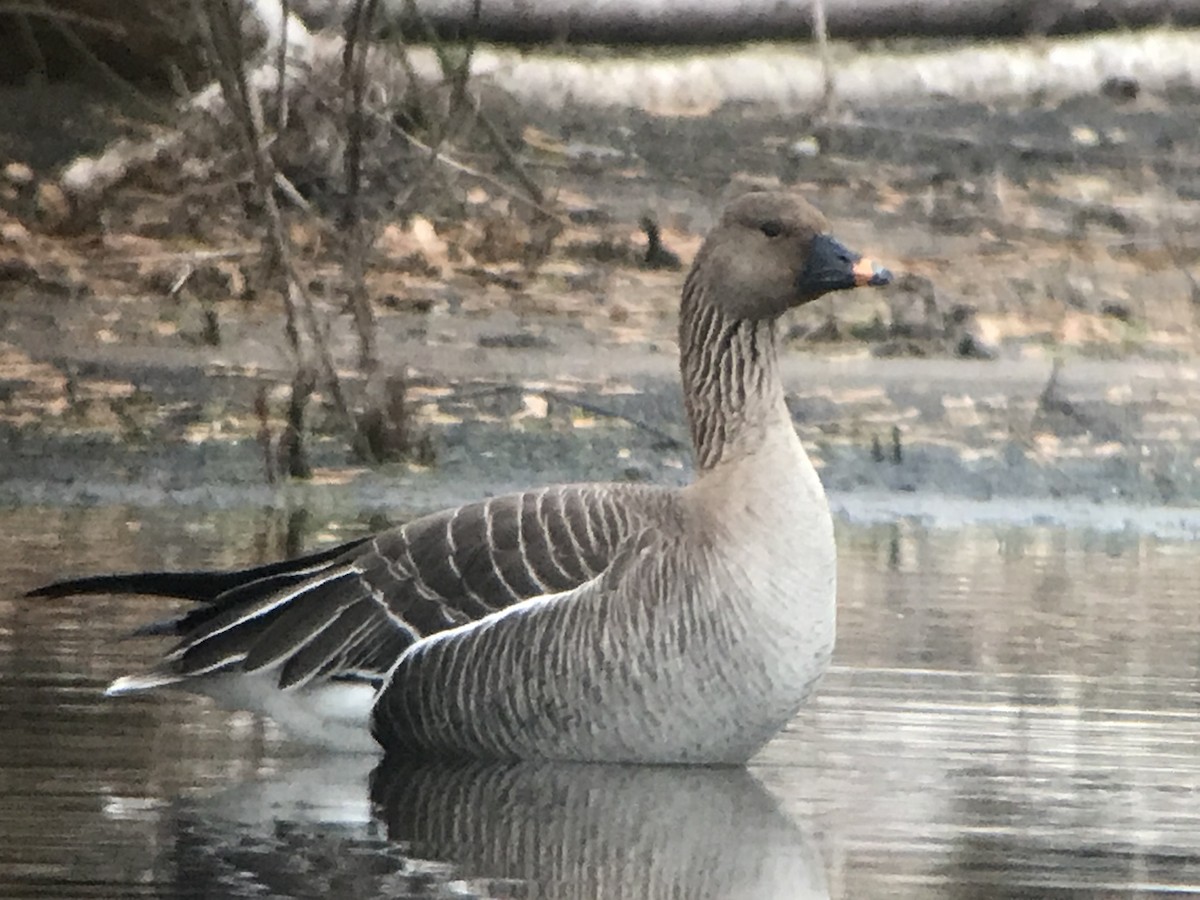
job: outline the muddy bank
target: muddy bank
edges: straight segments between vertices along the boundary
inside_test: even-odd
[[[571,224],[537,266],[452,260],[470,244],[473,223],[445,212],[428,215],[445,257],[414,266],[397,255],[412,242],[403,226],[378,248],[371,275],[384,367],[407,376],[413,421],[433,441],[434,466],[395,465],[370,472],[357,465],[321,395],[310,413],[316,484],[269,487],[256,437],[255,399],[264,390],[276,426],[291,373],[277,295],[231,289],[258,251],[243,244],[197,246],[170,231],[173,198],[135,185],[110,209],[103,233],[7,237],[0,275],[0,499],[7,503],[137,502],[270,503],[289,498],[414,510],[551,480],[624,479],[682,482],[691,471],[675,372],[674,322],[681,272],[646,270],[639,219],[650,213],[685,266],[723,195],[750,186],[790,184],[819,202],[845,241],[878,257],[902,275],[892,291],[824,300],[784,322],[785,372],[798,428],[835,493],[947,496],[979,501],[1028,498],[1181,506],[1200,505],[1200,379],[1195,332],[1200,195],[1195,190],[1200,134],[1198,99],[1184,90],[1166,100],[1102,95],[1034,104],[989,105],[944,101],[844,110],[815,120],[760,106],[726,105],[703,116],[587,109],[515,109],[502,125],[525,164],[564,208]],[[332,289],[319,297],[334,353],[353,393],[355,340],[342,295]],[[216,253],[218,292],[199,301],[166,290],[199,253]],[[338,268],[316,241],[311,248],[314,282],[334,283]]]
[[[53,433],[5,426],[0,467],[0,501],[9,504],[193,504],[209,507],[298,504],[320,508],[403,514],[551,481],[627,480],[682,484],[692,472],[672,358],[666,355],[626,353],[620,378],[558,375],[547,396],[545,373],[561,365],[563,351],[585,370],[587,362],[560,345],[558,351],[510,351],[508,374],[484,381],[477,376],[488,361],[476,360],[474,378],[431,392],[420,415],[437,454],[434,466],[398,464],[370,470],[356,464],[335,436],[317,437],[312,446],[317,479],[272,487],[265,484],[262,450],[252,435],[237,430],[259,382],[255,376],[205,377],[199,370],[137,365],[132,372],[112,362],[88,362],[85,372],[108,381],[133,375],[147,399],[144,408],[173,410],[137,434],[113,435],[97,429]],[[889,495],[981,501],[1057,500],[1107,504],[1187,507],[1200,505],[1200,432],[1193,411],[1200,407],[1200,369],[1190,363],[1078,362],[1060,371],[1050,399],[1045,395],[1051,364],[944,360],[877,360],[861,355],[836,358],[788,357],[783,372],[796,425],[833,495]],[[853,511],[854,501],[837,500],[835,506]],[[894,509],[920,509],[905,499]]]

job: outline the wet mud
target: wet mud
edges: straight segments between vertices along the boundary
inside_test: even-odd
[[[283,496],[407,497],[418,507],[559,479],[687,480],[691,466],[675,371],[674,315],[682,272],[645,268],[644,216],[660,225],[664,246],[687,262],[724,196],[751,186],[790,184],[819,203],[846,242],[878,257],[901,276],[890,291],[828,298],[782,323],[784,374],[798,428],[831,491],[1189,506],[1200,502],[1200,362],[1195,342],[1200,223],[1200,100],[1184,89],[1152,98],[1097,92],[1095,96],[998,106],[945,101],[808,116],[730,105],[703,117],[592,109],[512,110],[501,123],[528,167],[575,224],[534,268],[448,266],[416,273],[382,262],[374,279],[384,368],[405,376],[412,421],[434,448],[434,464],[364,468],[348,447],[325,397],[318,395],[310,415],[313,485],[268,485],[254,402],[265,395],[276,418],[293,371],[282,337],[282,309],[272,296],[188,300],[162,292],[177,245],[103,236],[45,236],[0,247],[0,498],[9,503],[139,502],[268,503]],[[352,393],[363,388],[354,371],[355,338],[338,296],[321,300],[336,358]],[[434,217],[434,227],[452,244],[460,223]]]

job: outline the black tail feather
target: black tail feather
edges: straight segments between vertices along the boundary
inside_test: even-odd
[[[267,588],[299,581],[313,568],[320,568],[371,539],[364,537],[308,555],[252,568],[230,571],[154,572],[113,574],[86,577],[56,582],[28,591],[26,597],[58,598],[88,594],[115,594],[120,593],[179,598],[199,602],[211,603],[229,592],[253,588],[255,593]],[[149,624],[138,629],[138,634],[158,634],[175,633],[178,620],[173,619]]]
[[[181,615],[152,623],[139,629],[132,636],[171,634],[183,635],[189,633],[225,611],[266,597],[281,589],[308,579],[328,565],[332,560],[303,557],[294,561],[307,564],[292,572],[279,572],[262,577],[253,577],[260,570],[244,570],[240,572],[247,580],[239,583],[200,606],[196,607]]]
[[[177,635],[181,633],[180,629],[187,616],[182,614],[152,621],[129,632],[126,637],[132,638],[171,635]]]
[[[231,573],[196,572],[164,572],[123,573],[92,576],[56,582],[28,591],[26,597],[60,598],[70,596],[88,594],[112,594],[127,593],[180,598],[198,601],[208,599],[215,591],[219,593],[219,584],[223,576]]]

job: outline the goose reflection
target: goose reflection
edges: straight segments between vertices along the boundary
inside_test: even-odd
[[[554,763],[398,765],[390,761],[372,774],[372,797],[390,840],[402,842],[414,856],[453,862],[462,877],[525,883],[530,896],[585,900],[652,900],[656,898],[829,898],[820,857],[803,831],[780,811],[772,796],[743,768],[649,767]]]
[[[137,890],[172,896],[331,898],[438,896],[572,900],[827,900],[829,893],[822,861],[802,827],[780,811],[772,794],[746,769],[530,763],[389,764],[371,771],[374,758],[341,757],[263,763],[275,771],[204,795],[189,794],[162,806],[110,795],[104,809],[107,839],[117,832],[159,848],[148,869],[126,859]]]

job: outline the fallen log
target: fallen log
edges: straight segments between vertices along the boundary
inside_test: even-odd
[[[917,101],[936,96],[988,102],[1037,96],[1059,98],[1099,92],[1110,82],[1121,81],[1148,95],[1161,95],[1171,88],[1200,89],[1200,32],[1164,30],[1129,34],[961,46],[938,51],[905,53],[879,52],[859,53],[835,46],[831,72],[827,73],[815,49],[804,45],[765,45],[727,52],[650,59],[643,56],[584,60],[560,56],[524,54],[496,48],[475,50],[471,74],[519,100],[554,108],[568,105],[636,108],[662,114],[697,114],[732,102],[765,103],[787,110],[811,110],[824,101],[828,73],[836,102],[861,107]],[[157,142],[121,142],[96,157],[82,157],[62,171],[61,185],[76,199],[98,195],[138,167],[179,145],[185,136],[174,132]],[[312,66],[337,65],[343,48],[339,37],[293,33],[290,71],[301,85]],[[440,76],[433,52],[417,48],[408,55],[417,73],[433,82]],[[275,90],[277,69],[266,61],[253,71],[251,80],[262,92]],[[185,105],[217,113],[221,102],[217,88],[209,86]]]
[[[480,6],[478,22],[473,17],[474,0],[381,0],[376,31],[423,41],[430,25],[444,35],[455,36],[472,29],[483,41],[530,43],[549,41],[596,42],[619,44],[736,42],[750,40],[806,40],[812,36],[815,0],[488,0]],[[45,0],[41,3],[0,4],[0,81],[19,81],[33,72],[58,76],[73,70],[89,71],[97,61],[130,78],[168,80],[170,73],[203,74],[194,0]],[[849,40],[875,38],[1044,36],[1168,25],[1200,25],[1200,0],[981,0],[823,0],[829,36]],[[355,0],[290,0],[290,13],[309,29],[342,28]],[[267,28],[279,20],[279,0],[253,0],[249,16]]]
[[[472,0],[381,0],[378,21],[381,27],[420,37],[427,23],[445,35],[456,36],[472,30],[484,41],[524,43],[555,41],[621,44],[674,43],[685,44],[808,38],[813,34],[815,0],[486,0],[475,23]],[[1200,25],[1200,0],[1039,0],[823,0],[830,37],[848,39],[911,37],[1002,37],[1059,35],[1169,25]],[[291,7],[313,28],[341,23],[354,0],[294,0]]]
[[[1161,96],[1171,89],[1200,89],[1200,31],[1159,30],[1056,39],[947,45],[944,49],[901,51],[875,49],[868,52],[833,44],[829,72],[814,46],[791,44],[753,45],[734,52],[585,59],[489,49],[475,52],[473,71],[519,99],[554,106],[623,106],[667,114],[699,114],[728,102],[772,104],[783,110],[808,111],[825,102],[827,74],[835,103],[865,108],[942,97],[976,101],[1055,99],[1102,92],[1111,81],[1127,82],[1135,92]]]

